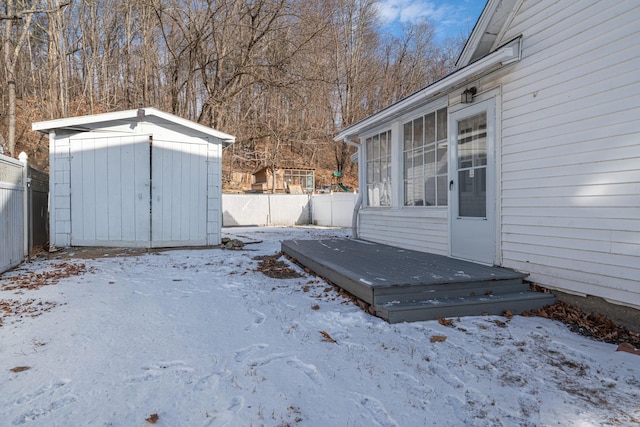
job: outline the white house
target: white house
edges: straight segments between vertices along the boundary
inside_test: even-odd
[[[370,241],[516,269],[530,274],[529,280],[569,294],[598,296],[612,302],[640,309],[640,26],[640,2],[625,0],[489,0],[459,59],[455,72],[381,111],[343,130],[336,138],[357,147],[363,203],[356,216],[358,237]]]
[[[58,246],[164,247],[218,245],[221,239],[221,160],[223,147],[234,142],[234,137],[210,128],[152,108],[140,109],[62,119],[33,123],[32,129],[49,134],[50,162],[50,244]]]

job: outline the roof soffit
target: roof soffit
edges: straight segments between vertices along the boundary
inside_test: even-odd
[[[487,55],[496,49],[502,35],[512,20],[515,13],[519,8],[523,0],[488,0],[482,13],[472,31],[456,64],[457,69],[462,68]]]

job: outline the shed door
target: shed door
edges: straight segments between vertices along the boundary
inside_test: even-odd
[[[165,247],[189,245],[207,245],[207,154],[208,142],[198,138],[189,138],[187,142],[165,141],[153,139],[152,143],[151,180],[152,185],[151,194],[152,202],[151,247]]]
[[[495,229],[495,161],[494,153],[495,137],[495,101],[492,99],[469,107],[451,114],[450,123],[451,160],[450,165],[450,240],[451,256],[481,263],[493,264],[496,258]]]
[[[149,162],[149,135],[96,137],[88,138],[84,136],[80,139],[71,139],[71,156],[71,246],[106,246],[147,247],[150,239]]]

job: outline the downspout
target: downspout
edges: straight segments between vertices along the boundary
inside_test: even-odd
[[[362,204],[362,188],[359,189],[357,196],[352,216],[352,235],[354,239],[358,239],[358,222],[359,218],[358,214]],[[344,140],[346,144],[356,147],[359,153],[361,147],[361,143],[351,140],[347,136]],[[360,188],[361,181],[360,183],[361,168],[360,160],[359,158],[358,173],[358,183]]]

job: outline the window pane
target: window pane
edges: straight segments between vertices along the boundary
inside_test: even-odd
[[[424,117],[425,119],[425,142],[427,143],[431,143],[435,141],[435,113],[430,113]]]
[[[404,133],[403,137],[404,145],[404,150],[408,150],[412,148],[412,133],[413,131],[412,126],[412,122],[409,122],[404,124]]]
[[[448,206],[448,178],[445,174],[444,176],[437,176],[437,206]]]
[[[381,170],[380,165],[381,167],[380,160],[381,159],[375,159],[374,162],[374,172],[373,181],[376,182],[380,182],[381,174]]]
[[[387,156],[387,135],[387,133],[380,134],[380,156],[383,158]]]
[[[413,205],[416,206],[424,206],[424,182],[420,179],[415,179],[413,182]]]
[[[413,206],[414,201],[413,196],[413,180],[409,180],[405,182],[404,187],[404,205],[407,206]]]
[[[368,190],[368,198],[369,206],[379,206],[379,192],[378,192],[373,184],[367,186]]]
[[[373,157],[373,143],[371,138],[368,138],[366,141],[367,156],[367,160],[371,160]]]
[[[412,152],[413,166],[413,177],[417,178],[418,177],[422,177],[424,173],[424,149],[417,149]]]
[[[445,174],[449,171],[447,170],[448,160],[448,146],[447,142],[442,142],[437,144],[437,151],[436,155],[437,159],[437,174]]]
[[[413,122],[413,147],[419,147],[423,145],[424,138],[423,137],[423,121],[422,116],[421,118],[415,119]]]
[[[371,156],[375,159],[380,157],[380,149],[379,136],[377,135],[375,135],[372,139],[373,155]]]
[[[425,206],[436,206],[436,177],[430,177],[425,180]]]
[[[413,173],[413,171],[412,152],[405,152],[404,155],[404,166],[403,177],[406,179],[411,178]]]
[[[447,138],[447,122],[448,124],[447,115],[447,108],[444,108],[437,111],[437,140],[442,140]]]
[[[458,171],[459,199],[459,217],[486,217],[486,168],[474,168],[476,169]]]
[[[472,135],[473,129],[470,127],[462,127],[464,122],[459,122],[458,137],[458,144],[457,148],[458,154],[458,169],[468,168],[473,166],[473,139]]]
[[[368,161],[367,164],[367,183],[369,184],[373,183],[374,177],[374,166],[373,161]]]
[[[435,144],[431,144],[426,146],[424,150],[424,161],[425,163],[424,176],[428,177],[436,175],[435,152]]]
[[[478,135],[474,142],[474,147],[476,151],[474,161],[474,165],[479,166],[486,165],[487,163],[486,135],[486,122],[482,123],[479,123],[477,131]]]

